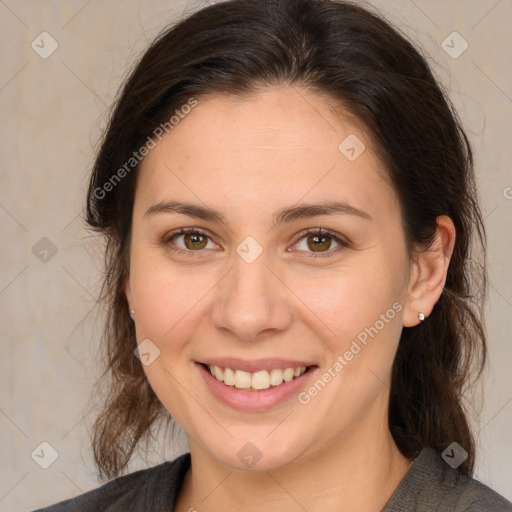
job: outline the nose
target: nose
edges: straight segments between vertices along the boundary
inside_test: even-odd
[[[225,278],[218,284],[212,312],[212,320],[215,327],[220,330],[229,331],[240,340],[251,341],[266,335],[276,335],[288,329],[293,321],[293,309],[289,302],[291,293],[283,282],[269,266],[268,260],[264,253],[251,263],[247,263],[243,258],[236,255],[234,259],[234,266]]]

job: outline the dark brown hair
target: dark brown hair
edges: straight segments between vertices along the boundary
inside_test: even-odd
[[[427,320],[416,327],[403,329],[392,371],[389,414],[389,428],[402,454],[414,458],[424,446],[433,446],[440,452],[455,440],[470,454],[459,470],[472,475],[475,456],[474,442],[462,403],[463,394],[472,375],[480,375],[487,350],[481,309],[486,287],[485,258],[485,233],[476,194],[471,148],[452,105],[434,77],[426,61],[405,36],[378,15],[350,2],[322,0],[233,0],[212,5],[194,13],[162,33],[146,51],[124,84],[102,139],[90,181],[86,210],[86,222],[106,238],[104,283],[101,297],[109,311],[103,341],[107,364],[103,378],[108,390],[103,410],[93,426],[93,448],[101,476],[114,477],[125,471],[138,443],[148,437],[160,418],[171,419],[149,385],[135,351],[136,343],[134,325],[130,317],[123,286],[129,271],[129,250],[132,213],[138,166],[126,167],[134,152],[154,136],[155,128],[169,121],[174,112],[191,99],[211,94],[247,95],[262,87],[286,84],[300,86],[329,98],[359,120],[366,129],[400,201],[406,239],[410,253],[427,248],[434,238],[437,216],[448,215],[455,224],[457,236],[444,291]]]

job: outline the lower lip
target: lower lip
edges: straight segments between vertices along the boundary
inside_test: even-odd
[[[288,382],[284,382],[278,386],[272,387],[266,390],[252,391],[247,391],[228,386],[214,378],[209,371],[201,363],[196,363],[201,375],[212,394],[219,400],[229,406],[238,409],[250,411],[261,411],[268,410],[284,402],[292,396],[296,395],[305,386],[307,382],[317,369],[317,367],[312,367],[304,374]]]

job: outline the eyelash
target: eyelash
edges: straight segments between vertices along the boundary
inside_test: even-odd
[[[342,239],[335,233],[329,230],[321,228],[315,228],[301,233],[295,245],[303,239],[309,236],[327,236],[337,242],[341,246],[335,249],[317,253],[310,253],[305,257],[310,258],[320,258],[331,257],[350,245],[348,241]],[[161,241],[164,246],[170,251],[189,256],[194,256],[194,253],[202,252],[202,250],[195,251],[191,250],[186,250],[170,245],[170,242],[177,237],[186,234],[198,234],[206,237],[211,240],[211,237],[204,231],[199,228],[182,228],[164,236]],[[300,251],[304,253],[308,251]]]

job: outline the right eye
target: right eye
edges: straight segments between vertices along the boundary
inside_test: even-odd
[[[200,252],[207,247],[209,240],[214,246],[214,248],[219,247],[212,242],[209,235],[204,231],[198,228],[182,228],[165,235],[162,242],[169,250],[191,256],[195,252]],[[181,246],[175,243],[175,240],[178,240],[182,238],[183,245]]]

